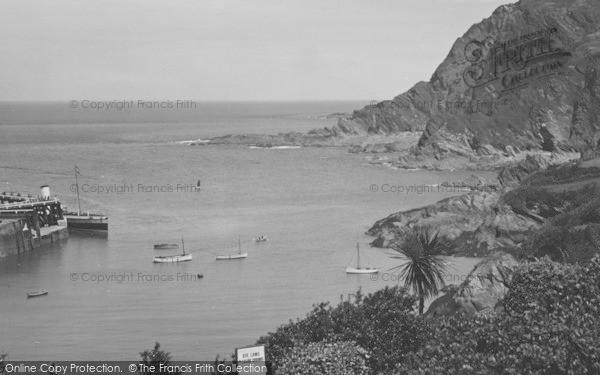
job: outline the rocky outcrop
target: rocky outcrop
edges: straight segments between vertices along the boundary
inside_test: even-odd
[[[458,188],[467,189],[464,191],[497,191],[501,189],[501,186],[498,179],[491,180],[480,177],[481,176],[472,175],[468,177],[461,180],[455,180],[445,181],[440,185],[445,188],[460,189]]]
[[[561,0],[550,2],[539,0],[522,0],[517,3],[500,7],[488,18],[473,26],[455,42],[446,58],[438,67],[428,82],[421,82],[391,100],[376,102],[351,114],[332,114],[339,119],[336,125],[303,133],[290,133],[274,135],[229,135],[215,138],[204,144],[241,144],[245,145],[270,144],[274,146],[351,146],[351,152],[388,152],[405,151],[390,141],[381,139],[360,149],[355,138],[388,137],[406,132],[421,133],[420,139],[412,149],[393,163],[400,168],[457,169],[493,169],[523,158],[522,153],[580,151],[597,147],[600,119],[600,3],[596,0]]]
[[[405,152],[392,164],[399,168],[458,169],[487,170],[524,158],[523,153],[579,151],[597,147],[600,119],[600,3],[596,0],[561,0],[549,2],[541,0],[522,0],[514,4],[499,7],[490,17],[473,26],[455,42],[447,56],[427,82],[419,82],[406,92],[384,102],[375,102],[350,114],[337,113],[330,116],[339,118],[336,125],[303,133],[292,132],[273,135],[229,135],[212,139],[202,145],[223,144],[290,146],[351,146],[351,152]],[[409,152],[392,141],[381,139],[405,132],[420,133],[420,138]],[[365,138],[379,137],[378,142],[355,141]]]
[[[498,250],[503,250],[526,257],[539,257],[548,255],[557,260],[574,262],[587,259],[600,250],[600,159],[572,162],[546,168],[548,162],[537,157],[530,157],[521,163],[501,171],[498,182],[504,188],[495,192],[492,185],[485,185],[476,177],[464,181],[479,184],[468,194],[448,198],[424,207],[396,213],[376,222],[367,233],[376,237],[372,246],[385,247],[416,227],[428,227],[455,241],[457,254],[482,256]],[[452,183],[445,183],[440,186],[430,188],[442,191],[459,193],[465,190],[447,190],[457,187]]]
[[[600,159],[582,160],[578,163],[570,162],[555,166],[549,164],[547,159],[536,156],[531,156],[518,163],[500,170],[497,185],[474,176],[461,181],[450,181],[428,188],[434,191],[463,193],[467,190],[466,194],[445,199],[424,207],[395,213],[378,221],[369,229],[368,234],[375,236],[372,246],[385,247],[416,227],[428,227],[455,241],[455,254],[471,256],[481,256],[500,250],[507,251],[527,257],[548,255],[558,260],[573,261],[590,258],[600,246]]]
[[[351,116],[350,114],[342,112],[338,112],[330,114],[317,117],[323,119],[331,119],[346,118],[350,118]]]
[[[439,316],[460,313],[472,314],[490,311],[507,292],[513,271],[517,264],[513,256],[530,259],[548,256],[554,261],[576,263],[587,262],[600,252],[600,159],[583,159],[578,163],[569,163],[535,171],[540,168],[539,160],[533,159],[506,173],[505,185],[509,181],[514,183],[512,190],[501,194],[495,205],[509,211],[511,216],[517,215],[535,223],[518,241],[513,235],[514,242],[519,246],[505,249],[512,254],[504,253],[493,254],[477,264],[460,286],[451,288],[442,296],[431,303],[427,316]],[[479,215],[481,208],[474,214]]]
[[[404,168],[426,167],[436,169],[475,169],[501,163],[527,151],[574,151],[597,147],[600,118],[600,36],[600,3],[596,0],[560,1],[522,0],[517,3],[500,7],[488,18],[473,26],[455,42],[449,54],[436,70],[429,82],[420,82],[408,91],[391,100],[373,104],[353,113],[351,118],[341,118],[337,126],[372,135],[386,135],[409,131],[422,131],[422,136],[412,153],[398,160],[397,165]]]
[[[432,302],[426,314],[429,316],[441,316],[459,313],[470,314],[480,313],[494,309],[498,301],[504,297],[508,290],[514,270],[519,264],[514,257],[508,254],[499,252],[491,255],[487,257],[477,264],[459,287],[450,289],[444,296],[440,297]]]
[[[212,138],[202,145],[240,145],[264,147],[299,146],[303,147],[310,146],[335,146],[344,145],[345,138],[340,136],[336,132],[328,131],[316,131],[310,134],[302,133],[298,132],[282,133],[274,135],[262,134],[233,134]]]
[[[548,167],[550,163],[547,159],[539,155],[528,155],[525,159],[513,165],[507,166],[500,170],[498,176],[498,180],[501,187],[505,189],[513,188],[519,185],[525,178],[533,173],[540,171]]]
[[[520,187],[502,197],[501,201],[511,206],[514,210],[544,218],[544,224],[523,242],[520,250],[521,256],[538,257],[548,256],[553,260],[561,262],[588,262],[600,249],[600,159],[582,161],[576,164],[571,163],[541,171],[526,178]]]
[[[528,233],[540,226],[540,222],[529,217],[518,214],[505,205],[499,204],[500,192],[475,191],[464,195],[447,198],[431,205],[421,208],[393,214],[384,219],[378,221],[369,229],[368,234],[377,237],[371,244],[378,247],[387,247],[392,241],[417,227],[427,227],[453,240],[456,245],[455,254],[471,256],[481,256],[503,248],[515,247],[525,239]]]

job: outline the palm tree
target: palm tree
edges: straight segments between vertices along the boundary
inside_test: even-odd
[[[391,255],[395,259],[408,259],[408,263],[392,268],[392,270],[401,269],[400,278],[405,279],[405,285],[415,293],[419,299],[419,315],[423,314],[425,299],[437,295],[442,288],[446,285],[443,277],[445,264],[439,257],[442,253],[448,253],[455,247],[454,243],[446,237],[427,228],[419,227],[404,236],[398,240],[390,243],[389,247],[399,255]]]

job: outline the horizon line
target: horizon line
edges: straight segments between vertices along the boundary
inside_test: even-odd
[[[84,99],[76,101],[111,102],[128,102],[132,101],[137,102],[137,101],[150,102],[176,102],[177,100],[184,101],[191,101],[200,103],[231,102],[246,102],[250,103],[271,102],[364,102],[369,102],[374,99]],[[76,99],[70,100],[0,100],[0,103],[68,103]],[[384,100],[392,100],[390,99],[381,99]]]

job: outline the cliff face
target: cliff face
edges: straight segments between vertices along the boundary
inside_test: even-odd
[[[335,133],[386,135],[408,131],[423,131],[416,154],[423,158],[453,156],[466,157],[488,155],[497,151],[512,153],[527,150],[574,150],[597,147],[600,121],[600,2],[596,0],[522,0],[517,3],[500,7],[488,18],[473,26],[455,42],[449,54],[436,70],[429,82],[419,82],[413,88],[389,101],[379,103],[354,112],[350,118],[340,118]]]
[[[521,243],[532,230],[539,228],[542,223],[534,218],[516,213],[507,206],[499,204],[501,194],[494,192],[487,192],[477,191],[465,195],[448,198],[428,206],[404,212],[398,212],[378,221],[369,229],[368,234],[377,237],[372,245],[380,247],[386,247],[395,239],[404,235],[416,227],[428,227],[453,240],[456,245],[456,254],[471,256],[480,256],[488,254],[498,249],[514,247]]]
[[[514,269],[518,266],[518,263],[511,255],[503,253],[496,253],[484,259],[475,266],[466,279],[458,288],[451,290],[443,296],[434,300],[427,311],[427,315],[432,316],[437,316],[450,315],[456,313],[473,314],[492,310],[499,300],[503,298],[508,291]]]
[[[524,257],[542,257],[547,255],[558,261],[574,262],[590,259],[600,248],[600,158],[546,168],[544,158],[529,157],[518,164],[503,168],[499,174],[497,186],[502,186],[505,190],[495,191],[496,185],[489,184],[480,189],[461,196],[451,197],[425,207],[396,213],[378,221],[369,229],[368,234],[376,237],[372,245],[385,248],[392,241],[417,227],[428,227],[456,241],[456,254],[483,256],[499,250],[510,251]]]

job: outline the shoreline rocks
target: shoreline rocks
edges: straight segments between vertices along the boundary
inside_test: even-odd
[[[377,247],[387,247],[392,241],[417,227],[427,227],[448,237],[456,243],[456,253],[446,255],[481,256],[505,248],[517,247],[527,236],[530,231],[540,227],[540,222],[516,213],[507,206],[499,204],[501,193],[497,192],[475,191],[463,195],[447,198],[433,204],[424,207],[396,213],[378,221],[366,233],[377,238],[370,245]]]

